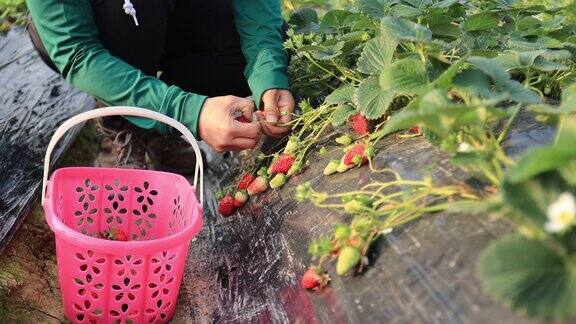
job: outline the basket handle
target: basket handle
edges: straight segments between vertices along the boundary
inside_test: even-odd
[[[196,156],[196,163],[194,179],[194,188],[199,189],[200,205],[203,206],[203,162],[198,143],[188,128],[176,120],[154,111],[142,108],[123,106],[116,107],[108,107],[91,110],[72,117],[59,126],[53,135],[50,141],[45,155],[44,164],[42,190],[42,205],[44,205],[46,198],[47,181],[48,181],[51,156],[53,150],[58,142],[68,130],[77,125],[88,120],[100,117],[120,115],[141,117],[155,120],[169,125],[178,130],[193,148]]]

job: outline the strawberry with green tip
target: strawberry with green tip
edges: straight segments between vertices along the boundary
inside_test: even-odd
[[[345,246],[340,250],[337,261],[336,269],[337,275],[345,275],[349,271],[355,267],[359,263],[361,259],[361,255],[360,250],[354,247],[350,246]]]
[[[236,208],[240,208],[241,207],[248,201],[249,197],[246,189],[243,190],[237,191],[234,197],[234,204]]]
[[[118,241],[128,241],[128,236],[123,230],[116,228],[112,228],[107,231],[103,233],[99,232],[97,237],[104,239]]]
[[[288,154],[282,154],[271,164],[270,169],[271,174],[281,173],[285,174],[289,171],[296,159],[294,155]]]
[[[224,217],[227,217],[232,215],[235,213],[236,209],[234,198],[229,195],[225,195],[225,196],[221,198],[219,202],[218,209],[219,213]]]
[[[349,165],[362,165],[368,162],[368,158],[365,153],[365,148],[366,150],[367,145],[363,143],[357,143],[344,155],[343,160],[342,160],[344,164]]]
[[[323,171],[324,175],[330,175],[336,173],[340,164],[340,161],[335,160],[331,160],[333,161],[330,161]]]
[[[286,183],[287,177],[286,175],[282,173],[278,173],[270,180],[269,185],[271,189],[277,189],[281,187]]]
[[[263,176],[257,176],[247,189],[247,192],[250,196],[262,193],[266,191],[269,187],[269,181],[267,177]]]
[[[119,229],[115,229],[111,230],[110,236],[112,240],[121,241],[128,241],[128,237],[126,233],[123,230]]]
[[[339,174],[340,173],[344,172],[354,167],[356,165],[352,164],[348,165],[341,161],[338,165],[336,170]]]
[[[330,280],[329,276],[325,273],[321,273],[317,268],[311,266],[304,274],[301,281],[301,287],[305,289],[309,289],[317,291],[321,289],[327,285]]]

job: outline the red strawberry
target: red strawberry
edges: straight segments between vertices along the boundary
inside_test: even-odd
[[[295,160],[294,156],[290,154],[282,154],[272,163],[271,168],[271,173],[275,174],[276,173],[280,173],[287,174]]]
[[[420,134],[421,132],[421,130],[419,126],[414,126],[409,130],[410,134]]]
[[[248,194],[246,190],[242,190],[237,192],[236,193],[234,199],[234,204],[236,208],[240,208],[241,207],[247,202],[248,198]]]
[[[252,195],[259,194],[265,191],[269,188],[269,181],[267,177],[263,176],[258,176],[250,185],[247,189],[248,194],[252,196]]]
[[[368,162],[368,158],[365,153],[366,145],[366,144],[361,143],[357,143],[344,155],[343,160],[344,164],[347,165],[353,165],[360,164],[362,165]]]
[[[355,114],[352,118],[352,127],[357,134],[357,135],[361,136],[365,135],[369,133],[369,126],[368,121],[364,115],[359,114]]]
[[[251,121],[247,118],[245,116],[241,115],[241,116],[236,117],[236,121],[243,123],[251,123]]]
[[[120,229],[111,229],[108,234],[108,238],[111,240],[120,241],[128,241],[128,237],[125,232]]]
[[[330,279],[326,274],[319,274],[316,268],[310,267],[304,274],[301,281],[301,287],[305,289],[309,289],[318,290],[322,288],[327,285],[327,284]]]
[[[242,190],[248,188],[249,185],[254,181],[255,177],[252,173],[245,173],[239,182],[238,185],[238,190]]]
[[[218,210],[220,214],[224,217],[227,217],[235,213],[236,210],[234,198],[229,195],[226,195],[219,201]]]

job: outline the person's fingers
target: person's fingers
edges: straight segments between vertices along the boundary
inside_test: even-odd
[[[234,121],[234,125],[231,131],[231,135],[237,138],[260,139],[262,130],[260,123],[245,123]]]
[[[253,116],[254,110],[255,109],[253,100],[250,98],[245,98],[235,97],[235,99],[231,107],[233,111],[233,113],[237,112],[241,112],[244,117],[251,121],[253,120]]]
[[[255,112],[255,114],[258,122],[259,121],[265,121],[265,117],[263,112],[258,110],[258,111]]]
[[[292,115],[295,109],[295,102],[293,96],[288,90],[284,90],[280,93],[279,104],[280,121],[285,124],[289,123],[292,119]]]
[[[236,138],[230,142],[228,149],[233,150],[239,150],[252,149],[257,146],[258,140],[259,139],[240,138]]]
[[[276,138],[280,138],[284,136],[289,130],[289,128],[283,127],[275,126],[267,122],[266,122],[265,118],[264,113],[260,111],[256,111],[256,117],[259,122],[260,122],[262,129],[263,132],[269,136]]]
[[[278,123],[278,108],[279,92],[275,89],[270,89],[265,92],[262,97],[262,100],[264,108],[264,113],[266,120],[271,123]]]

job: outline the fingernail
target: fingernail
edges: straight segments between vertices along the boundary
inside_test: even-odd
[[[278,120],[276,115],[272,114],[267,114],[266,117],[266,121],[272,123],[277,123]]]

